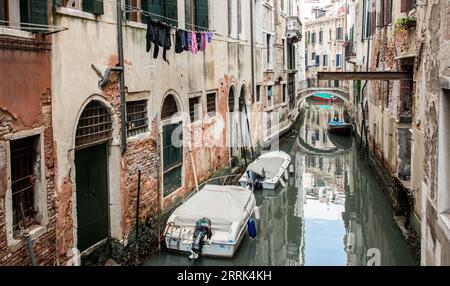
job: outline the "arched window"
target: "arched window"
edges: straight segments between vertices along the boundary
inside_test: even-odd
[[[111,116],[106,108],[103,104],[98,101],[93,100],[85,108],[82,113],[78,122],[75,139],[75,145],[77,149],[78,149],[106,142],[111,139],[112,135],[112,123]]]
[[[176,101],[173,95],[168,95],[165,99],[163,103],[161,114],[161,118],[162,120],[167,119],[172,117],[178,113],[178,109]]]

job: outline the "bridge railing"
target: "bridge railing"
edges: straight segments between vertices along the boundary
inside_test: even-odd
[[[346,90],[348,90],[348,83],[345,81],[323,81],[325,80],[320,81],[316,78],[309,78],[307,79],[299,82],[299,90],[304,90],[310,88],[321,88],[319,87],[328,88],[338,88]]]

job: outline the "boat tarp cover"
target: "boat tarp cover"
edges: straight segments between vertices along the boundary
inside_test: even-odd
[[[250,164],[249,165],[247,169],[259,175],[260,176],[262,176],[262,169],[264,169],[266,177],[266,178],[270,179],[274,177],[279,171],[279,170],[285,161],[287,159],[280,157],[270,157],[262,158],[260,157]]]
[[[204,218],[211,220],[211,225],[212,229],[218,229],[226,231],[230,230],[232,223],[235,222],[241,223],[244,217],[246,217],[245,212],[251,212],[251,205],[248,203],[254,195],[251,191],[245,188],[237,186],[225,186],[207,185],[201,190],[195,194],[178,208],[175,211],[172,215],[175,216],[174,223],[179,226],[185,226],[194,227],[197,220]]]

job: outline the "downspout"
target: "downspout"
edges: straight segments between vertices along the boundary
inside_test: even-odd
[[[364,91],[367,85],[368,81],[367,79],[362,89],[361,90],[361,100],[362,120],[362,125],[361,130],[364,131],[364,134],[366,142],[366,149],[368,146],[368,135],[366,126],[366,122],[364,106]],[[368,41],[366,59],[366,72],[370,71],[369,70],[369,64],[370,44],[370,38],[368,38],[367,41]],[[363,134],[361,134],[361,147],[363,144],[363,137],[362,139]]]
[[[250,27],[251,49],[251,84],[252,96],[256,96],[255,83],[255,77],[254,56],[254,5],[253,0],[250,0]],[[249,136],[249,138],[251,157],[252,161],[254,160],[254,156],[252,140],[252,136],[249,122],[247,108],[246,99],[243,100],[245,100],[244,105],[247,121],[246,119]]]
[[[116,9],[117,19],[117,43],[119,62],[119,68],[121,68],[119,80],[120,103],[121,129],[121,145],[120,147],[122,156],[126,151],[127,146],[126,125],[126,109],[125,88],[124,63],[123,50],[123,46],[122,23],[122,17],[121,0],[116,0],[117,10]]]

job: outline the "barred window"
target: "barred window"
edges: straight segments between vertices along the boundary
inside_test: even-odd
[[[200,96],[196,96],[198,97],[189,98],[189,105],[190,119],[192,123],[198,121],[200,118],[200,112],[201,108],[200,103]]]
[[[216,94],[215,92],[213,93],[208,93],[207,96],[207,111],[208,115],[212,117],[216,115]]]
[[[108,111],[104,105],[98,101],[93,100],[84,109],[78,122],[76,133],[75,143],[77,149],[83,148],[98,144],[110,140],[112,136],[112,124],[111,117]]]
[[[260,102],[261,98],[261,85],[256,85],[256,101],[259,102]]]
[[[35,172],[39,170],[39,162],[38,158],[37,147],[39,144],[39,136],[33,136],[22,139],[14,140],[10,142],[11,163],[11,184],[12,194],[13,216],[13,230],[15,234],[22,228],[27,228],[36,223],[36,215],[37,213],[34,200],[35,194],[35,184],[37,180]]]
[[[131,137],[139,134],[144,133],[148,130],[148,123],[147,100],[140,100],[138,101],[128,102],[126,107],[127,111],[127,137]]]

